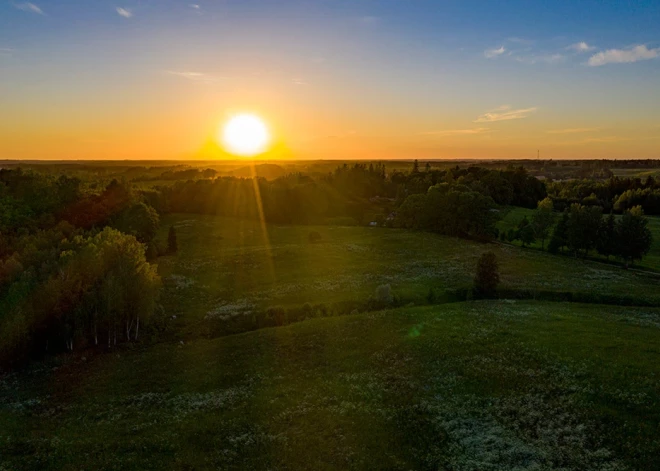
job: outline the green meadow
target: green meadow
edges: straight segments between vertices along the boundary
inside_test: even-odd
[[[660,305],[659,280],[655,275],[498,243],[485,244],[421,232],[365,227],[268,225],[217,217],[183,214],[164,217],[158,239],[164,242],[170,225],[177,229],[179,253],[158,258],[158,269],[163,281],[160,318],[166,333],[155,342],[130,344],[107,353],[79,352],[50,359],[0,378],[0,470],[159,469],[304,469],[595,470],[653,469],[660,452],[660,308],[525,300],[470,301],[428,305],[427,295],[430,289],[439,295],[471,286],[476,262],[481,253],[492,250],[498,258],[504,292],[564,292],[633,297],[643,303]],[[277,306],[294,307],[307,303],[327,305],[329,316],[235,335],[212,336],[208,325]],[[349,315],[334,309],[343,303],[364,302],[383,284],[389,284],[401,307],[375,311],[354,310]],[[309,233],[319,232],[321,241],[310,242]]]
[[[22,374],[4,377],[0,383],[0,470],[155,469],[313,469],[598,470],[655,469],[660,448],[660,313],[659,309],[512,301],[478,301],[425,307],[407,308],[321,319],[210,340],[164,344],[83,358],[71,356],[44,364]]]
[[[164,282],[163,302],[169,316],[176,316],[175,322],[188,336],[198,336],[207,319],[222,319],[276,306],[290,307],[311,303],[323,303],[329,307],[338,303],[367,301],[379,285],[389,284],[394,294],[401,297],[404,303],[423,304],[430,289],[437,293],[471,286],[477,259],[484,252],[493,250],[499,261],[503,288],[629,296],[646,302],[660,303],[659,278],[591,261],[584,261],[498,243],[485,244],[427,233],[403,230],[361,227],[262,225],[257,221],[239,221],[211,216],[175,215],[164,219],[160,237],[164,240],[169,224],[177,229],[180,249],[177,255],[159,258],[159,270]],[[317,231],[322,237],[321,242],[311,243],[308,234]]]

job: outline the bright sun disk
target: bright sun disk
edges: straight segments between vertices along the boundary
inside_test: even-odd
[[[240,114],[232,117],[224,126],[222,130],[221,141],[226,150],[230,153],[247,157],[256,155],[265,151],[270,141],[270,137],[268,129],[264,122],[258,116],[251,114]]]

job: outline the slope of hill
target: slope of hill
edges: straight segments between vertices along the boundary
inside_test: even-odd
[[[499,244],[485,244],[422,232],[364,227],[263,225],[256,221],[240,221],[218,217],[184,214],[169,216],[163,220],[161,238],[165,240],[169,225],[175,225],[179,240],[179,254],[158,259],[159,271],[164,281],[163,303],[169,316],[176,316],[175,325],[186,331],[187,339],[205,334],[204,320],[228,318],[278,306],[288,307],[322,303],[333,312],[334,306],[366,302],[380,284],[388,284],[404,302],[424,303],[431,288],[439,297],[447,290],[471,286],[477,259],[484,251],[493,251],[499,260],[503,289],[558,292],[574,292],[596,297],[600,295],[630,297],[639,303],[645,302],[660,303],[657,277],[624,270],[618,267]],[[314,230],[322,236],[319,242],[311,243],[308,236]]]
[[[123,351],[86,359],[70,357],[0,380],[0,469],[375,469],[460,469],[465,470],[554,469],[577,470],[652,469],[660,452],[660,310],[526,302],[494,301],[450,304],[431,308],[412,308],[317,320],[218,339],[156,345],[145,350]]]

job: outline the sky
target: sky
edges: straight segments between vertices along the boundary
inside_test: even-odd
[[[254,113],[265,121],[273,137],[268,158],[323,159],[434,159],[547,158],[660,158],[660,1],[580,1],[360,0],[37,0],[0,3],[0,159],[190,159],[227,157],[216,141],[221,127],[233,114]]]

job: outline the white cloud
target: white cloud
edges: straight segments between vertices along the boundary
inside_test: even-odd
[[[574,52],[582,53],[590,51],[595,49],[596,48],[583,41],[581,42],[575,43],[570,45],[566,47],[566,49],[576,51]]]
[[[465,129],[443,130],[422,132],[421,134],[428,135],[442,136],[455,135],[470,135],[481,134],[490,132],[490,128],[473,128],[469,129]]]
[[[475,123],[500,121],[526,118],[531,113],[532,113],[538,109],[535,107],[511,110],[508,105],[504,105],[494,110],[492,110],[480,116],[474,121]]]
[[[24,3],[13,4],[18,9],[27,12],[34,13],[42,15],[44,15],[44,13],[42,9],[38,6],[34,4],[29,2]]]
[[[116,10],[117,13],[121,16],[125,18],[131,18],[133,15],[133,13],[128,9],[120,7],[117,7]]]
[[[200,9],[200,5],[198,4],[189,4],[190,8],[192,8],[196,10],[199,10]]]
[[[578,133],[591,132],[599,130],[599,128],[568,128],[566,129],[548,130],[547,133],[550,134],[571,134]]]
[[[631,63],[643,60],[647,60],[656,58],[660,56],[660,48],[649,49],[644,45],[638,45],[628,49],[611,49],[597,53],[589,58],[588,63],[591,66],[600,66],[611,63]]]
[[[12,48],[0,48],[0,57],[7,57],[11,56],[14,51]]]
[[[502,45],[500,48],[494,49],[489,49],[484,51],[484,56],[489,59],[492,59],[497,57],[505,53],[506,49]]]

